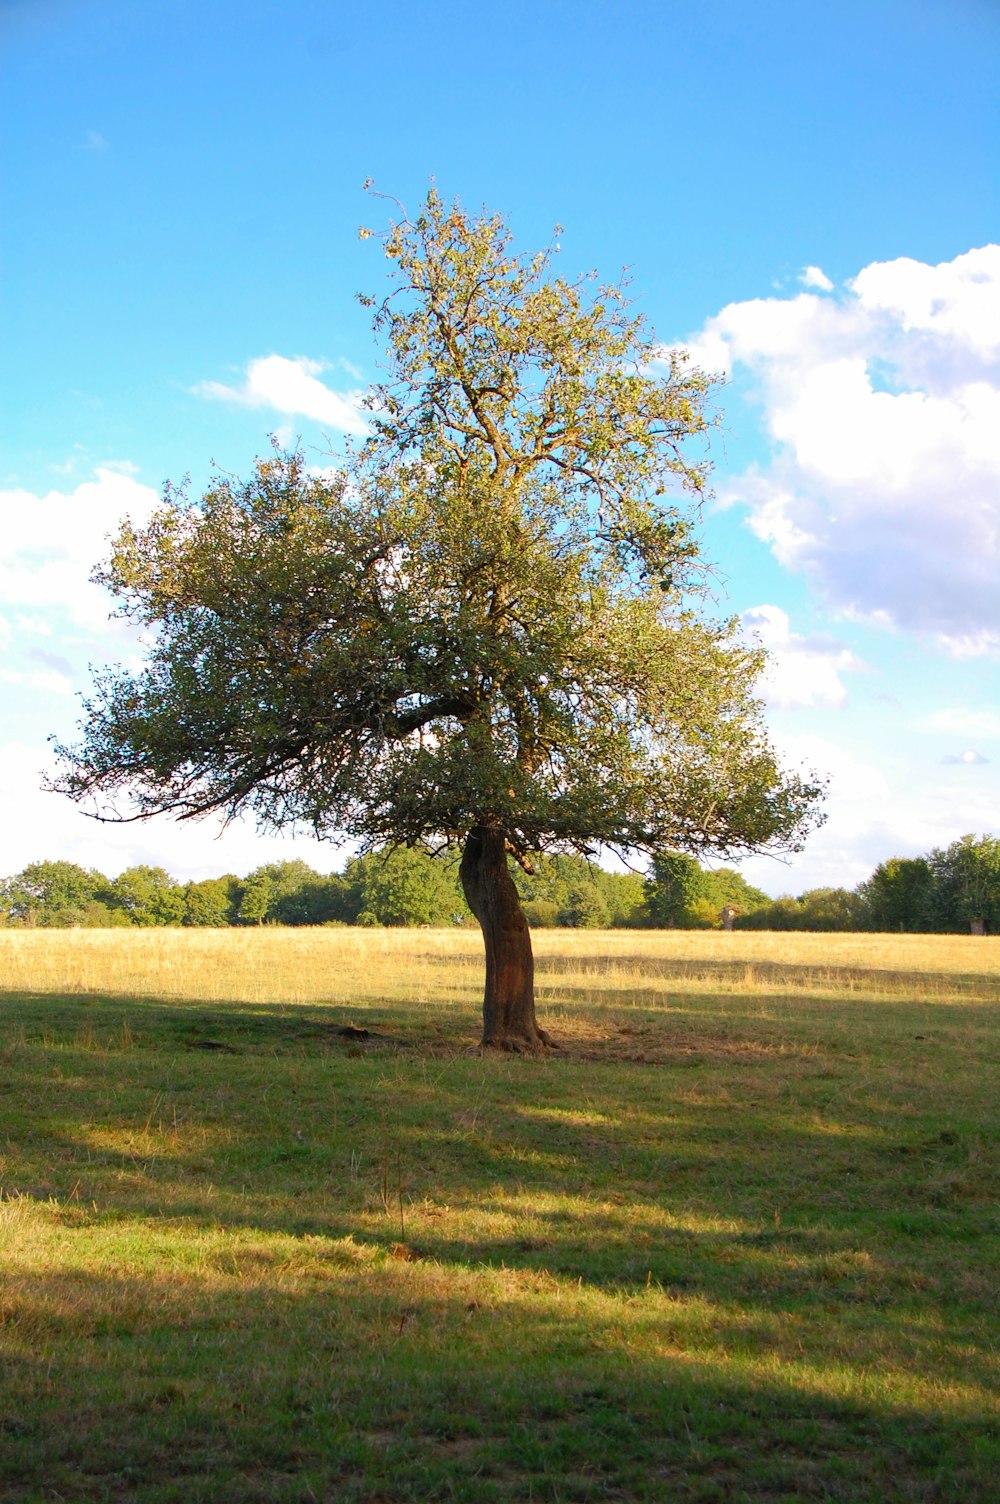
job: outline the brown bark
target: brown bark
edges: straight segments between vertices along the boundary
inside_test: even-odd
[[[534,1003],[534,970],[530,931],[522,910],[519,895],[508,868],[503,833],[493,827],[477,826],[468,834],[458,874],[467,903],[482,928],[485,948],[486,972],[483,1010],[482,1046],[522,1052],[536,1052],[555,1044],[537,1024]]]

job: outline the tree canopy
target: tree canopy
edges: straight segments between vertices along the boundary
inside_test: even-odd
[[[301,453],[274,452],[243,482],[219,476],[200,498],[168,486],[162,508],[144,529],[125,524],[99,577],[153,637],[147,664],[137,673],[112,668],[98,675],[78,746],[60,748],[65,766],[58,787],[105,818],[253,813],[265,827],[304,822],[320,836],[411,845],[425,839],[462,848],[461,883],[487,943],[484,1043],[533,1048],[545,1040],[534,1019],[530,942],[506,854],[528,867],[535,852],[616,850],[732,853],[796,846],[814,814],[819,787],[778,767],[753,690],[763,657],[702,605],[694,510],[707,474],[689,447],[708,432],[711,381],[679,352],[664,354],[619,288],[554,276],[552,254],[518,255],[503,219],[447,205],[432,190],[418,218],[393,223],[381,242],[393,269],[389,295],[371,303],[388,370],[371,395],[370,438],[326,472],[310,471]]]

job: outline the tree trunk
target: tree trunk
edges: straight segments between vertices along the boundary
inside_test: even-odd
[[[486,973],[483,1012],[482,1046],[521,1052],[537,1052],[554,1043],[536,1023],[534,1003],[534,967],[530,933],[515,885],[509,871],[502,831],[479,825],[468,834],[458,874],[467,903],[482,928],[485,947]]]

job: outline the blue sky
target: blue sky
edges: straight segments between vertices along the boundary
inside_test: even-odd
[[[86,576],[122,515],[147,513],[166,478],[205,482],[212,463],[244,473],[273,431],[321,455],[353,419],[355,396],[376,374],[377,351],[355,291],[379,291],[385,271],[375,241],[359,242],[356,227],[381,213],[360,191],[366,177],[413,209],[433,177],[443,195],[505,212],[522,247],[543,245],[560,223],[560,272],[630,270],[634,298],[665,344],[687,343],[706,366],[729,373],[703,547],[717,563],[718,603],[772,648],[768,723],[786,758],[830,775],[827,823],[788,864],[756,858],[744,870],[772,893],[860,881],[878,861],[1000,826],[1000,92],[1000,7],[992,0],[846,0],[824,7],[789,3],[515,3],[494,7],[374,0],[362,7],[307,0],[8,0],[0,10],[0,343],[0,734],[1,874],[56,855],[114,872],[135,861],[160,862],[179,876],[203,876],[294,853],[327,870],[343,859],[332,847],[204,826],[97,826],[39,786],[50,733],[71,734],[90,663],[133,659],[138,648]]]

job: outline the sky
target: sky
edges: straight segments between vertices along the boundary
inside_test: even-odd
[[[725,381],[700,540],[713,565],[713,605],[771,651],[761,690],[770,735],[786,764],[827,777],[826,820],[797,855],[752,857],[742,871],[771,894],[860,883],[879,861],[1000,828],[1000,12],[999,0],[844,0],[822,7],[796,1],[516,0],[494,8],[433,0],[2,0],[0,25],[0,876],[40,859],[65,858],[112,875],[140,861],[195,879],[298,855],[322,872],[341,866],[345,852],[303,836],[264,837],[246,824],[98,824],[41,785],[52,760],[48,737],[72,741],[93,665],[139,662],[137,638],[89,576],[123,517],[148,518],[167,479],[204,487],[214,466],[245,475],[274,434],[322,462],[359,424],[359,398],[380,371],[369,315],[354,296],[386,287],[379,241],[358,239],[359,224],[385,225],[390,209],[362,193],[366,178],[414,212],[432,181],[444,197],[505,214],[521,249],[537,250],[559,230],[558,273],[630,277],[632,298],[666,348],[680,344]]]

